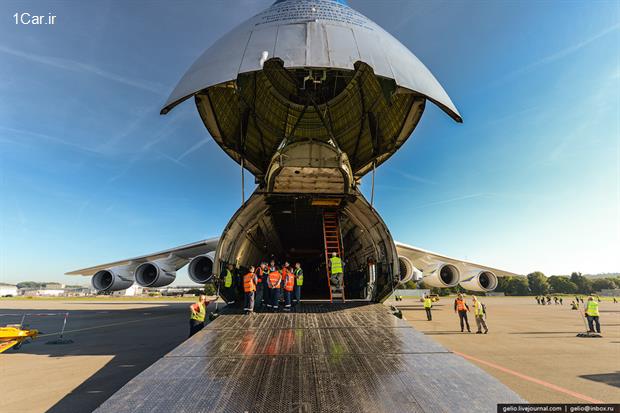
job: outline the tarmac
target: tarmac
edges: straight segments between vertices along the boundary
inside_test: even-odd
[[[486,335],[461,333],[458,318],[453,309],[454,297],[441,297],[439,302],[434,304],[433,321],[428,322],[421,305],[417,300],[407,299],[398,303],[409,323],[424,334],[492,374],[531,403],[620,403],[620,305],[606,300],[600,303],[600,318],[603,338],[577,338],[575,334],[586,331],[582,318],[583,308],[578,311],[570,309],[571,297],[564,297],[564,305],[538,305],[533,297],[481,297],[488,310],[487,322],[490,332]],[[477,329],[471,312],[468,318],[473,332]],[[467,296],[467,303],[471,306],[471,297]]]
[[[43,332],[36,340],[25,344],[17,351],[10,350],[0,355],[0,409],[2,413],[25,412],[89,412],[93,410],[131,379],[188,338],[188,302],[149,302],[103,301],[13,300],[1,299],[0,304],[0,324],[19,323],[23,313],[50,314],[38,316],[26,316],[25,323]],[[64,315],[68,310],[69,315],[64,338],[74,340],[71,344],[45,344],[58,338]]]

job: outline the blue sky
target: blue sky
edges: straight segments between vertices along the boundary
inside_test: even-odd
[[[620,7],[618,2],[468,1],[433,2],[350,0],[349,4],[385,28],[411,49],[439,79],[463,115],[464,124],[457,124],[430,103],[409,143],[377,171],[375,203],[397,240],[442,253],[523,273],[538,270],[550,274],[620,271]],[[55,2],[3,1],[0,5],[0,272],[0,281],[45,280],[86,283],[88,279],[62,276],[65,271],[137,255],[218,235],[240,204],[239,167],[215,145],[204,128],[192,102],[186,102],[164,117],[158,114],[170,91],[198,55],[230,28],[270,5],[270,1],[69,1]],[[13,16],[17,12],[58,15],[54,26],[16,25]],[[363,191],[369,196],[369,177],[363,183]],[[184,270],[176,282],[188,283]],[[246,194],[253,190],[247,178]]]

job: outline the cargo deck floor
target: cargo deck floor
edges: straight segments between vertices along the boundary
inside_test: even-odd
[[[267,313],[248,316],[226,312],[198,333],[134,378],[97,409],[97,413],[122,412],[332,412],[495,412],[497,403],[524,402],[519,396],[490,375],[449,351],[391,314],[385,305],[356,303],[344,304],[311,303],[302,305],[296,313]]]

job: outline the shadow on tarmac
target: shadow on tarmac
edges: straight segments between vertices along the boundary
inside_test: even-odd
[[[606,384],[612,386],[620,388],[620,371],[614,373],[597,374],[587,375],[582,375],[578,377],[598,382]]]
[[[45,343],[56,339],[62,324],[62,316],[30,317],[26,318],[26,324],[47,333],[20,348],[19,353],[46,355],[50,357],[112,355],[113,357],[107,364],[69,393],[47,411],[52,413],[79,412],[91,412],[119,389],[138,374],[176,347],[188,337],[188,310],[189,302],[182,303],[159,303],[157,307],[103,311],[99,310],[70,310],[64,338],[74,340],[72,344],[50,345]],[[64,313],[66,310],[6,310],[0,309],[0,313]],[[20,316],[11,317],[5,316],[0,319],[2,323],[19,323]],[[4,354],[11,355],[11,350]]]

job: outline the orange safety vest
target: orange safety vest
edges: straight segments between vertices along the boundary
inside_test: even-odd
[[[256,286],[254,282],[254,273],[251,273],[251,272],[244,275],[243,280],[243,288],[245,293],[256,291]]]
[[[293,273],[289,271],[287,271],[285,277],[285,283],[284,287],[285,291],[289,291],[290,292],[294,290],[294,282],[295,278]]]
[[[280,286],[280,281],[281,275],[278,271],[274,271],[269,273],[269,285],[268,283],[269,288],[279,288]]]
[[[466,306],[464,300],[460,299],[456,299],[455,301],[456,303],[456,307],[457,311],[466,311]]]

